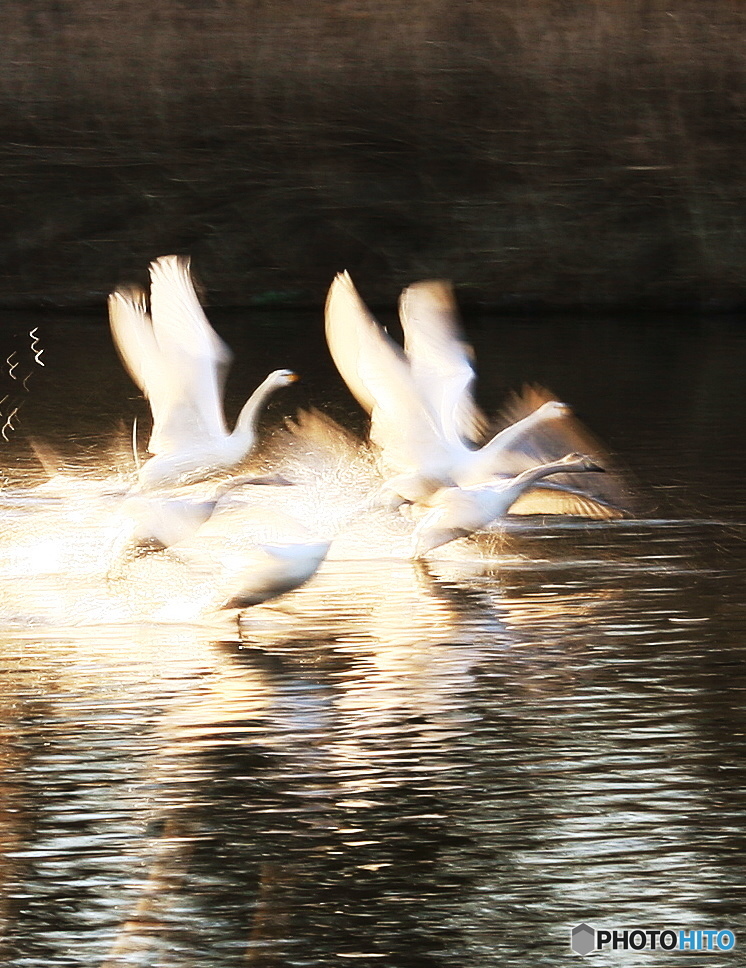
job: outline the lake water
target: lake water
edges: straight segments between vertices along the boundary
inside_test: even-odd
[[[570,948],[570,928],[584,921],[597,929],[731,929],[737,948],[690,956],[688,965],[736,966],[746,943],[745,803],[746,517],[746,331],[741,320],[474,320],[470,328],[479,361],[481,403],[490,411],[525,381],[544,383],[569,403],[630,469],[648,510],[640,519],[608,523],[524,520],[489,539],[455,543],[424,566],[407,560],[408,522],[364,509],[371,471],[345,440],[327,439],[322,456],[290,455],[305,482],[281,496],[310,529],[333,528],[338,540],[313,582],[275,604],[249,611],[241,624],[209,625],[188,611],[212,581],[165,554],[150,556],[110,573],[119,495],[132,470],[129,441],[131,417],[147,412],[117,360],[102,317],[5,316],[2,422],[18,407],[1,440],[5,481],[0,496],[0,915],[3,965],[210,968],[350,965],[437,968],[581,964]],[[213,316],[237,357],[228,390],[231,414],[268,369],[290,365],[304,382],[275,396],[265,427],[281,453],[280,421],[299,407],[316,406],[357,432],[365,425],[324,352],[320,317]],[[620,950],[588,955],[587,965],[679,963],[675,952]],[[48,484],[28,439],[44,441],[61,473]]]

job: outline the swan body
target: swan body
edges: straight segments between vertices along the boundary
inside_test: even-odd
[[[539,481],[554,474],[569,473],[604,472],[604,468],[585,455],[569,454],[561,459],[536,466],[514,477],[465,487],[453,487],[441,489],[431,500],[431,509],[419,521],[412,539],[413,556],[417,558],[436,548],[457,538],[467,536],[504,517],[519,498]]]
[[[122,511],[132,524],[127,539],[131,548],[139,550],[163,550],[190,538],[213,514],[220,498],[219,496],[198,498],[137,492],[130,495],[123,504]]]
[[[244,485],[261,485],[292,486],[292,482],[277,474],[256,476],[247,474],[236,476],[207,493],[201,493],[191,487],[162,490],[131,490],[122,503],[120,510],[126,522],[114,544],[112,557],[115,565],[144,553],[164,550],[188,540],[212,517],[216,510],[229,502],[233,493]]]
[[[398,308],[404,334],[404,348],[394,342],[371,315],[346,272],[337,275],[328,294],[325,315],[327,343],[338,369],[353,395],[371,416],[370,439],[379,450],[381,463],[388,477],[381,491],[382,503],[392,508],[404,503],[426,503],[440,488],[473,486],[498,475],[516,475],[537,462],[532,445],[537,435],[571,417],[571,407],[551,398],[507,426],[481,447],[475,446],[485,423],[470,392],[475,379],[472,348],[462,339],[451,286],[441,281],[420,282],[403,291]],[[572,449],[564,445],[559,453]]]
[[[314,575],[325,558],[330,547],[331,541],[320,542],[276,543],[266,543],[258,546],[256,561],[233,582],[234,589],[219,607],[223,609],[242,609],[269,601],[303,585]]]
[[[409,503],[426,503],[430,497],[443,487],[468,487],[495,476],[509,466],[511,453],[539,427],[545,425],[550,421],[567,417],[572,409],[566,404],[552,399],[543,404],[531,413],[502,430],[480,449],[472,450],[465,447],[454,447],[448,459],[438,466],[431,464],[427,470],[401,473],[385,482],[380,492],[384,505],[393,509],[403,501]]]
[[[157,453],[141,466],[138,476],[139,484],[144,488],[162,487],[176,484],[181,485],[199,482],[219,472],[228,470],[239,464],[255,447],[257,440],[257,427],[260,413],[268,398],[275,390],[288,385],[298,378],[291,370],[279,369],[270,373],[249,398],[240,412],[233,431],[220,436],[207,437],[179,450]]]
[[[138,290],[118,289],[109,296],[108,306],[113,339],[128,372],[149,401],[154,423],[147,450],[153,455],[138,471],[139,488],[149,489],[197,482],[238,465],[256,445],[258,417],[270,394],[298,378],[291,370],[282,369],[271,372],[244,404],[232,432],[227,431],[221,398],[232,353],[210,326],[200,304],[191,279],[189,258],[178,256],[164,256],[151,263],[150,315],[147,311],[145,294]]]

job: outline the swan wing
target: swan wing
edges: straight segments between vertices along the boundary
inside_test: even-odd
[[[486,427],[486,420],[476,404],[472,394],[475,377],[473,348],[463,339],[451,283],[439,280],[430,280],[414,284],[403,291],[399,303],[399,312],[404,334],[404,349],[409,361],[413,378],[418,390],[439,420],[446,440],[480,440]]]
[[[589,456],[606,469],[606,474],[592,476],[592,480],[585,474],[564,474],[559,481],[577,492],[614,508],[632,511],[638,509],[639,500],[628,474],[605,446],[569,408],[563,410],[556,410],[554,418],[537,421],[527,433],[521,435],[500,454],[498,472],[515,475],[534,466],[556,460],[570,452],[581,453]],[[548,389],[538,386],[527,386],[510,396],[501,411],[502,422],[513,426],[549,403],[548,411],[552,414],[552,405],[560,403]],[[553,482],[550,489],[555,489],[559,482]]]
[[[162,378],[168,405],[162,422],[154,436],[155,452],[185,448],[202,440],[223,438],[227,434],[222,404],[222,398],[226,374],[232,355],[228,348],[212,328],[204,313],[197,297],[191,277],[189,259],[181,256],[165,256],[150,265],[151,285],[151,306],[154,335],[164,364]]]
[[[325,310],[325,333],[331,356],[350,392],[370,415],[376,403],[375,393],[382,382],[411,381],[406,360],[400,348],[383,330],[360,297],[348,272],[341,272],[335,278],[328,293]],[[363,359],[368,365],[363,369]]]
[[[370,439],[380,452],[381,460],[386,469],[397,473],[412,472],[438,477],[450,464],[449,450],[429,409],[425,406],[407,378],[399,383],[380,378],[371,365],[369,359],[364,353],[361,358],[360,371],[375,394],[375,401],[371,414]]]
[[[444,459],[447,448],[431,410],[419,392],[404,354],[373,317],[356,290],[347,272],[338,274],[331,286],[326,305],[326,334],[332,358],[351,392],[371,416],[370,440],[380,449],[382,458],[387,467],[399,471],[414,469],[420,470]]]
[[[521,391],[512,393],[501,408],[496,424],[502,428],[483,449],[487,451],[493,441],[505,440],[500,457],[503,464],[499,473],[517,474],[537,465],[558,459],[568,453],[581,453],[599,457],[599,462],[604,463],[600,456],[607,457],[606,451],[573,415],[570,407],[560,402],[548,389],[539,386],[527,385]],[[525,432],[517,433],[518,429],[525,426]],[[549,419],[540,419],[541,414],[546,414]]]
[[[576,516],[599,520],[615,520],[627,516],[625,510],[570,486],[555,482],[542,482],[541,484],[524,491],[510,507],[510,515],[557,515]]]
[[[120,288],[110,295],[108,301],[110,325],[115,345],[126,369],[149,403],[153,420],[153,427],[149,449],[153,452],[163,428],[168,424],[172,407],[173,393],[168,378],[168,365],[162,354],[155,337],[150,316],[147,311],[145,294],[141,290],[133,288]]]
[[[108,305],[110,326],[115,346],[126,369],[135,383],[147,397],[149,385],[155,382],[154,378],[159,362],[159,353],[153,332],[150,316],[147,311],[145,294],[137,288],[121,287],[108,296]]]

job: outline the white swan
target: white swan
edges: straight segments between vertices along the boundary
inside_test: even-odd
[[[126,539],[125,549],[135,554],[144,551],[163,550],[188,539],[213,515],[219,500],[219,496],[185,496],[168,493],[135,492],[126,499],[122,506],[122,513],[128,519],[129,527],[125,529]]]
[[[546,397],[479,448],[475,446],[485,423],[470,392],[475,379],[472,348],[462,339],[451,286],[441,281],[420,282],[403,291],[399,307],[404,336],[403,349],[394,342],[371,315],[346,272],[337,275],[328,294],[325,316],[327,341],[336,366],[354,396],[371,416],[370,438],[379,451],[385,475],[389,475],[381,493],[392,508],[404,502],[423,503],[442,487],[469,487],[498,475],[514,475],[539,462],[579,448],[577,423],[569,424],[571,409],[564,403]],[[551,430],[556,438],[549,453],[536,451],[537,434],[567,423],[566,431]]]
[[[316,572],[324,560],[331,544],[330,540],[321,542],[265,543],[257,546],[255,561],[231,582],[232,589],[219,607],[223,610],[244,609],[276,598],[305,584]]]
[[[120,512],[126,521],[113,545],[112,558],[114,562],[125,561],[146,552],[164,550],[188,540],[209,520],[217,509],[230,501],[232,495],[244,485],[292,486],[292,482],[279,475],[256,476],[252,475],[238,475],[217,486],[212,486],[208,492],[192,487],[150,490],[133,489],[121,504]]]
[[[536,466],[514,477],[466,487],[445,488],[437,492],[430,501],[431,509],[419,521],[412,538],[412,556],[418,558],[430,551],[457,538],[467,536],[505,516],[520,497],[542,479],[554,474],[567,473],[604,472],[604,468],[585,455],[569,454],[561,459]],[[608,517],[605,506],[579,493],[576,512],[592,516]]]
[[[137,476],[142,489],[195,482],[236,466],[255,446],[259,413],[271,392],[298,379],[291,370],[282,369],[271,372],[244,404],[232,432],[227,432],[222,402],[225,377],[232,353],[210,326],[192,285],[188,257],[164,256],[150,264],[152,318],[147,312],[145,294],[138,290],[120,289],[111,294],[108,301],[111,328],[115,344],[131,377],[149,401],[154,423],[147,450],[154,455],[142,465]]]

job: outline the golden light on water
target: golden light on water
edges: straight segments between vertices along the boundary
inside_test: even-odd
[[[3,594],[0,621],[18,631],[26,624],[31,628],[149,621],[202,622],[233,575],[250,566],[257,545],[266,542],[332,540],[328,562],[377,562],[367,573],[371,587],[386,577],[381,561],[407,562],[414,522],[377,506],[375,497],[380,484],[370,455],[355,440],[324,418],[308,418],[299,431],[275,436],[272,455],[275,465],[293,486],[245,486],[225,495],[213,515],[193,536],[162,552],[138,557],[122,554],[131,521],[125,481],[120,475],[61,475],[34,489],[5,490],[7,524],[0,539]],[[405,598],[427,603],[425,615],[408,608],[407,634],[415,638],[420,627],[438,628],[443,620],[443,604],[424,596],[411,565],[407,563],[409,593],[401,585],[375,618],[381,628],[401,626],[401,608]],[[340,593],[329,591],[336,606],[344,611],[345,585],[342,581]],[[464,550],[457,545],[443,550],[443,557],[464,557]],[[481,557],[474,546],[465,555]]]

